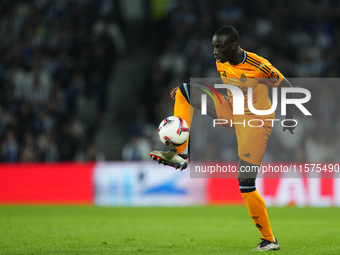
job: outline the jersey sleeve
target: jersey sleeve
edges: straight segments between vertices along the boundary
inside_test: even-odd
[[[280,71],[273,66],[268,60],[264,59],[262,61],[265,66],[265,70],[267,71],[262,73],[263,77],[265,83],[273,87],[277,87],[283,81],[284,77],[280,72]]]

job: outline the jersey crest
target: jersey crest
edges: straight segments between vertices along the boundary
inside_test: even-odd
[[[244,73],[242,73],[240,79],[244,84],[247,80],[247,79]]]

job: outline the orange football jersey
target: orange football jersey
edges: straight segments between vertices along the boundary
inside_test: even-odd
[[[244,57],[242,62],[236,65],[232,65],[228,62],[222,63],[220,62],[216,62],[217,69],[220,73],[223,83],[237,86],[242,90],[245,98],[245,114],[249,115],[253,115],[248,108],[248,98],[247,87],[253,87],[253,105],[256,110],[267,110],[271,108],[272,104],[268,96],[269,86],[276,87],[280,84],[284,77],[269,61],[264,58],[259,56],[254,53],[244,51]],[[232,93],[228,89],[228,99],[233,106]]]

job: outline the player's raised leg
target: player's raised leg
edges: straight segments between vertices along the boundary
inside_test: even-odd
[[[202,93],[206,93],[203,90],[199,89],[202,85],[196,84],[183,83],[177,90],[175,96],[174,112],[174,116],[178,116],[186,121],[190,131],[191,124],[194,108],[200,108],[201,106],[200,102]],[[175,149],[167,151],[152,151],[150,155],[154,161],[155,160],[162,164],[171,166],[182,170],[186,168],[188,163],[188,154],[187,150],[188,144],[188,139],[184,144],[180,146]],[[214,101],[210,98],[208,98],[207,103],[208,115],[216,119],[216,114],[215,110]]]
[[[174,112],[174,116],[177,116],[183,119],[187,122],[190,131],[194,108],[190,105],[192,99],[194,98],[190,98],[190,94],[192,94],[190,90],[192,89],[190,85],[191,84],[185,83],[180,86],[179,87],[176,93],[175,97]],[[185,154],[187,154],[186,150],[188,145],[189,139],[184,143],[184,144],[176,148],[178,153],[181,154],[184,152],[186,152]]]
[[[257,174],[258,167],[258,165],[255,165],[240,159],[239,164],[239,187],[243,198],[245,202],[248,209],[249,213],[255,224],[261,233],[262,239],[261,243],[254,249],[254,251],[275,250],[280,250],[279,244],[273,235],[270,224],[267,212],[266,205],[263,199],[256,189],[256,185],[255,182]]]

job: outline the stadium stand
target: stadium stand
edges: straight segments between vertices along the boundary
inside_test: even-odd
[[[86,153],[96,148],[94,135],[100,126],[105,115],[107,102],[106,93],[113,65],[117,56],[117,51],[123,51],[124,43],[119,28],[114,19],[115,15],[111,11],[110,1],[99,1],[87,0],[85,1],[2,1],[1,7],[0,30],[1,39],[0,48],[0,86],[1,92],[0,101],[1,123],[0,131],[1,141],[1,161],[12,162],[62,161],[85,160],[94,160]]]

